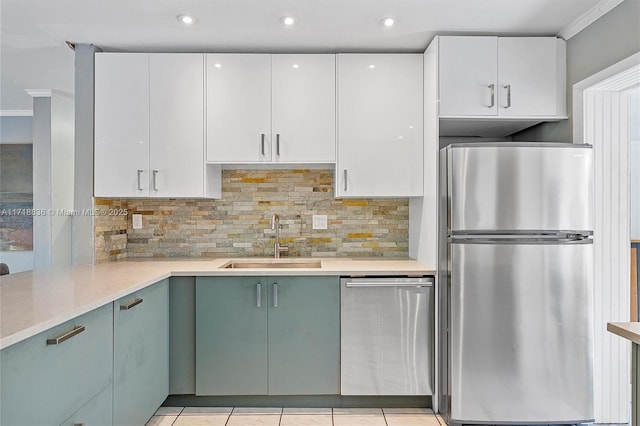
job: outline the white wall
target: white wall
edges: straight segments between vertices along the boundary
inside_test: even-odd
[[[630,135],[631,142],[629,155],[630,159],[630,238],[633,240],[640,240],[640,88],[636,88],[630,95]]]
[[[0,144],[5,143],[32,143],[33,138],[32,133],[32,116],[0,116]],[[33,270],[33,251],[0,251],[0,262],[6,263],[9,267],[11,273]]]

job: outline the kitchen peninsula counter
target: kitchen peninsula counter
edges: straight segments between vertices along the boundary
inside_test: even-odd
[[[630,341],[635,344],[640,345],[640,322],[621,322],[617,323],[607,323],[607,330],[612,333],[624,338]]]
[[[231,262],[264,261],[272,259],[258,258],[219,258],[208,260],[193,259],[183,260],[130,260],[91,265],[80,265],[48,268],[2,276],[0,280],[0,349],[7,347],[162,280],[174,276],[322,275],[343,276],[377,276],[394,275],[403,276],[434,275],[436,269],[407,258],[392,259],[376,258],[356,259],[346,258],[282,258],[283,262],[321,262],[320,267],[306,268],[256,268],[224,269]]]

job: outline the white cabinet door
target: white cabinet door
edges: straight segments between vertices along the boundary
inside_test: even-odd
[[[335,162],[335,55],[325,54],[315,54],[295,55],[284,54],[272,56],[272,160],[276,162],[289,162],[320,163]]]
[[[557,92],[558,64],[557,38],[553,37],[500,37],[498,41],[498,86],[500,94],[499,99],[499,116],[536,116],[547,115],[551,116],[561,114],[557,111],[558,97],[566,95]]]
[[[454,36],[440,36],[439,41],[439,106],[440,116],[491,116],[497,114],[498,91],[497,82],[498,67],[497,50],[498,37]]]
[[[267,54],[206,54],[207,82],[206,99],[207,107],[207,161],[219,163],[245,163],[271,161],[271,56]]]
[[[95,57],[95,148],[94,196],[99,197],[135,197],[148,196],[149,192],[149,55],[133,53],[97,53]]]
[[[423,97],[422,54],[340,54],[338,58],[338,162],[336,172],[336,195],[342,197],[378,196],[383,197],[422,196],[423,133],[422,101]]]
[[[204,54],[150,54],[150,143],[151,197],[204,197]]]

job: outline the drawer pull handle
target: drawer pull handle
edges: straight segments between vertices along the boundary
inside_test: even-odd
[[[504,86],[504,89],[506,89],[507,95],[507,99],[506,106],[503,108],[510,108],[511,106],[511,86],[510,84]]]
[[[47,338],[46,344],[49,345],[56,345],[60,344],[69,339],[85,331],[85,326],[75,326],[73,329],[56,338],[48,339]]]
[[[495,84],[492,84],[487,87],[491,90],[490,91],[491,101],[489,106],[487,107],[492,108],[495,106]]]
[[[273,307],[276,308],[278,307],[278,285],[279,284],[275,283],[273,285]]]
[[[72,426],[85,426],[85,423],[74,423],[74,425]]]
[[[141,298],[135,298],[135,299],[127,303],[124,303],[120,305],[120,310],[128,310],[143,302],[143,299]]]
[[[143,170],[139,169],[137,171],[137,190],[143,190],[142,186],[141,185],[141,175],[143,172]]]
[[[261,306],[261,284],[259,283],[257,283],[256,288],[256,307],[260,308]]]

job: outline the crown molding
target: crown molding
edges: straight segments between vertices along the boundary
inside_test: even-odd
[[[573,37],[593,23],[601,17],[620,4],[624,0],[601,0],[601,1],[558,33],[558,36],[566,41]]]
[[[33,116],[33,111],[31,110],[0,110],[0,116]]]
[[[53,89],[25,89],[26,92],[31,96],[35,98],[42,97],[50,97],[54,96],[68,100],[73,102],[75,97],[65,92],[59,90]]]

